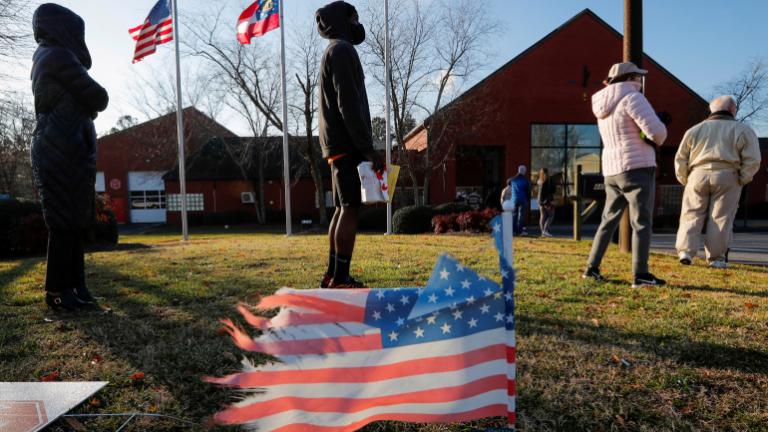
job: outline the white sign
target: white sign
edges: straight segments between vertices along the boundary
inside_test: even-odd
[[[42,429],[84,401],[105,386],[109,382],[0,382],[0,432],[35,432]]]

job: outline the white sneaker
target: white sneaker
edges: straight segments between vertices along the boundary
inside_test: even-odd
[[[684,265],[691,265],[692,261],[692,257],[691,256],[688,252],[682,251],[680,251],[678,257],[679,255],[679,262]]]
[[[709,265],[710,268],[719,269],[726,269],[727,267],[727,263],[723,260],[715,260],[717,261],[712,261]]]

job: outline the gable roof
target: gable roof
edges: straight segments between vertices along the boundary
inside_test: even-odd
[[[165,123],[176,122],[176,111],[174,111],[158,117],[157,117],[118,131],[100,136],[99,141],[108,138],[113,138],[122,135],[128,135],[133,134],[143,129],[150,128],[154,128]],[[233,137],[237,135],[226,128],[215,120],[199,110],[194,106],[190,106],[182,109],[185,125],[190,126],[194,126],[197,122],[202,120],[210,123],[219,128],[222,135],[227,135]]]
[[[587,16],[591,18],[599,24],[607,29],[617,37],[623,39],[623,35],[595,13],[590,8],[586,8],[543,37],[500,67],[472,86],[460,95],[438,110],[439,112],[449,108],[477,89],[481,87],[493,78],[506,70],[520,59],[533,51],[546,41],[550,39],[581,18]],[[708,102],[683,82],[657,62],[644,51],[643,58],[649,61],[663,73],[673,80],[677,84],[703,103],[708,105]],[[432,116],[429,116],[406,135],[404,141],[409,141],[412,137],[423,129]]]
[[[256,158],[259,154],[264,157],[264,178],[270,180],[282,180],[283,170],[282,136],[270,136],[268,137],[248,137],[244,138],[234,137],[225,138],[215,137],[206,142],[202,147],[186,158],[185,164],[187,181],[216,181],[239,180],[252,180],[257,178],[258,172]],[[290,170],[292,179],[310,177],[308,164],[304,157],[298,153],[298,145],[307,137],[292,137],[289,146]],[[178,164],[162,177],[166,180],[179,180]],[[321,162],[320,166],[322,178],[330,178],[330,169],[327,164]],[[319,147],[319,137],[313,137],[314,144]]]

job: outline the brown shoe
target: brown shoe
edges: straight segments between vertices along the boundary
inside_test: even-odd
[[[330,284],[329,284],[328,288],[335,289],[347,289],[364,288],[368,287],[362,282],[355,279],[351,277],[348,277],[347,280],[342,283],[338,283],[334,280],[331,280]]]
[[[327,274],[324,274],[321,280],[319,287],[322,288],[329,288],[330,285],[332,281],[332,276]]]

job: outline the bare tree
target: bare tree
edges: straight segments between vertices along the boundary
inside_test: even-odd
[[[137,73],[134,79],[128,87],[130,95],[131,105],[148,119],[165,115],[176,111],[176,82],[175,69],[164,63],[153,63],[143,72]],[[182,77],[182,88],[183,102],[185,106],[194,106],[210,117],[215,118],[220,115],[224,106],[224,96],[210,86],[211,81],[215,79],[216,71],[197,65],[193,67],[185,68]]]
[[[259,39],[253,39],[250,45],[242,45],[231,37],[230,23],[222,19],[226,6],[222,1],[212,4],[212,11],[187,20],[190,24],[187,30],[192,36],[185,45],[190,54],[202,60],[216,72],[218,91],[226,95],[226,103],[248,123],[254,137],[266,136],[270,130],[282,131],[286,128],[290,129],[291,125],[283,125],[280,109],[281,103],[280,72],[274,59],[278,57],[271,46],[264,43]],[[292,143],[296,143],[300,153],[309,165],[309,170],[315,183],[316,195],[320,204],[320,223],[327,223],[324,205],[324,194],[318,154],[312,139],[316,109],[314,95],[317,84],[317,63],[320,51],[318,39],[308,33],[298,35],[292,51],[299,59],[295,66],[295,77],[298,88],[296,92],[298,103],[291,104],[294,112],[298,110],[301,115],[295,117],[297,124],[301,121],[307,137],[306,142],[298,143],[294,136],[289,137]],[[248,174],[251,163],[256,164],[260,212],[263,213],[264,165],[267,159],[267,153],[276,149],[266,146],[242,152],[244,156],[239,161],[244,176]],[[248,146],[257,146],[262,140],[254,139]]]
[[[434,69],[430,51],[436,29],[434,16],[423,9],[422,3],[415,0],[395,0],[390,8],[389,24],[390,28],[390,48],[391,74],[389,83],[385,82],[385,27],[386,21],[383,2],[369,2],[366,11],[366,23],[370,34],[365,43],[366,64],[381,87],[389,86],[394,127],[393,133],[395,142],[393,156],[405,175],[410,179],[414,192],[414,202],[419,203],[417,188],[418,182],[416,168],[411,153],[405,148],[405,139],[410,129],[407,128],[407,119],[413,117],[417,108],[416,103],[423,98],[428,86],[428,80]]]
[[[737,119],[741,121],[754,122],[760,122],[768,119],[768,64],[765,59],[752,59],[737,77],[732,80],[717,86],[715,90],[719,94],[732,95],[737,103],[738,110]]]
[[[32,46],[31,32],[29,31],[31,19],[30,8],[31,3],[27,0],[0,0],[0,64],[7,64],[27,54],[27,50]],[[5,77],[5,72],[0,72],[0,76]],[[7,70],[4,66],[2,69]]]
[[[294,34],[292,52],[295,62],[295,77],[298,88],[296,101],[290,105],[293,110],[299,113],[303,126],[305,139],[298,146],[299,152],[309,165],[309,171],[315,185],[315,199],[318,204],[319,218],[320,225],[328,225],[327,212],[325,206],[325,191],[320,167],[321,159],[316,143],[313,138],[316,127],[315,116],[317,112],[316,95],[318,84],[320,58],[322,53],[320,36],[314,26],[304,26],[306,30]],[[297,129],[301,123],[297,120]]]
[[[0,101],[0,193],[8,194],[14,197],[21,197],[32,198],[34,194],[32,176],[32,169],[30,159],[30,152],[35,124],[35,116],[24,97],[16,95],[16,97]]]
[[[438,72],[434,79],[431,94],[435,101],[430,105],[418,103],[426,118],[424,125],[427,132],[427,147],[422,151],[420,167],[423,171],[423,204],[429,204],[429,187],[432,173],[442,168],[448,157],[452,155],[455,149],[455,141],[450,139],[452,128],[450,118],[459,110],[468,108],[464,106],[444,107],[444,102],[458,94],[459,84],[485,65],[484,59],[488,58],[484,49],[490,37],[499,31],[501,25],[490,17],[488,9],[475,7],[470,0],[462,0],[448,5],[445,0],[440,0],[440,8],[441,13],[438,17],[438,30],[434,43],[435,60]],[[480,107],[474,106],[474,111]]]
[[[253,136],[252,140],[242,143],[246,148],[229,150],[239,167],[244,180],[249,180],[250,172],[256,171],[255,187],[258,197],[256,204],[257,217],[262,224],[266,221],[266,212],[264,194],[264,175],[267,153],[272,150],[266,146],[260,146],[260,137],[266,136],[270,128],[282,130],[282,121],[278,111],[280,99],[280,89],[279,74],[273,59],[275,58],[269,46],[259,44],[258,40],[254,39],[251,45],[244,46],[231,37],[228,24],[222,24],[226,5],[216,1],[208,12],[187,19],[187,31],[192,37],[187,39],[185,47],[191,55],[201,60],[214,71],[216,79],[212,82],[220,93],[226,95],[225,103],[237,113],[248,124]]]
[[[447,139],[450,123],[446,121],[450,111],[444,105],[458,93],[461,83],[484,65],[484,48],[489,38],[501,28],[486,9],[474,7],[471,0],[446,1],[436,0],[429,4],[416,0],[397,0],[390,15],[390,44],[392,72],[389,83],[384,84],[385,20],[380,2],[370,3],[367,13],[372,35],[366,45],[369,63],[379,84],[390,86],[394,123],[394,136],[397,143],[397,159],[414,186],[414,201],[418,204],[429,204],[429,183],[433,172],[441,168],[454,149],[454,141]],[[425,118],[424,124],[429,142],[425,149],[419,152],[408,151],[405,146],[405,138],[410,131],[407,120],[413,117]],[[421,184],[423,195],[420,200],[417,188]]]

